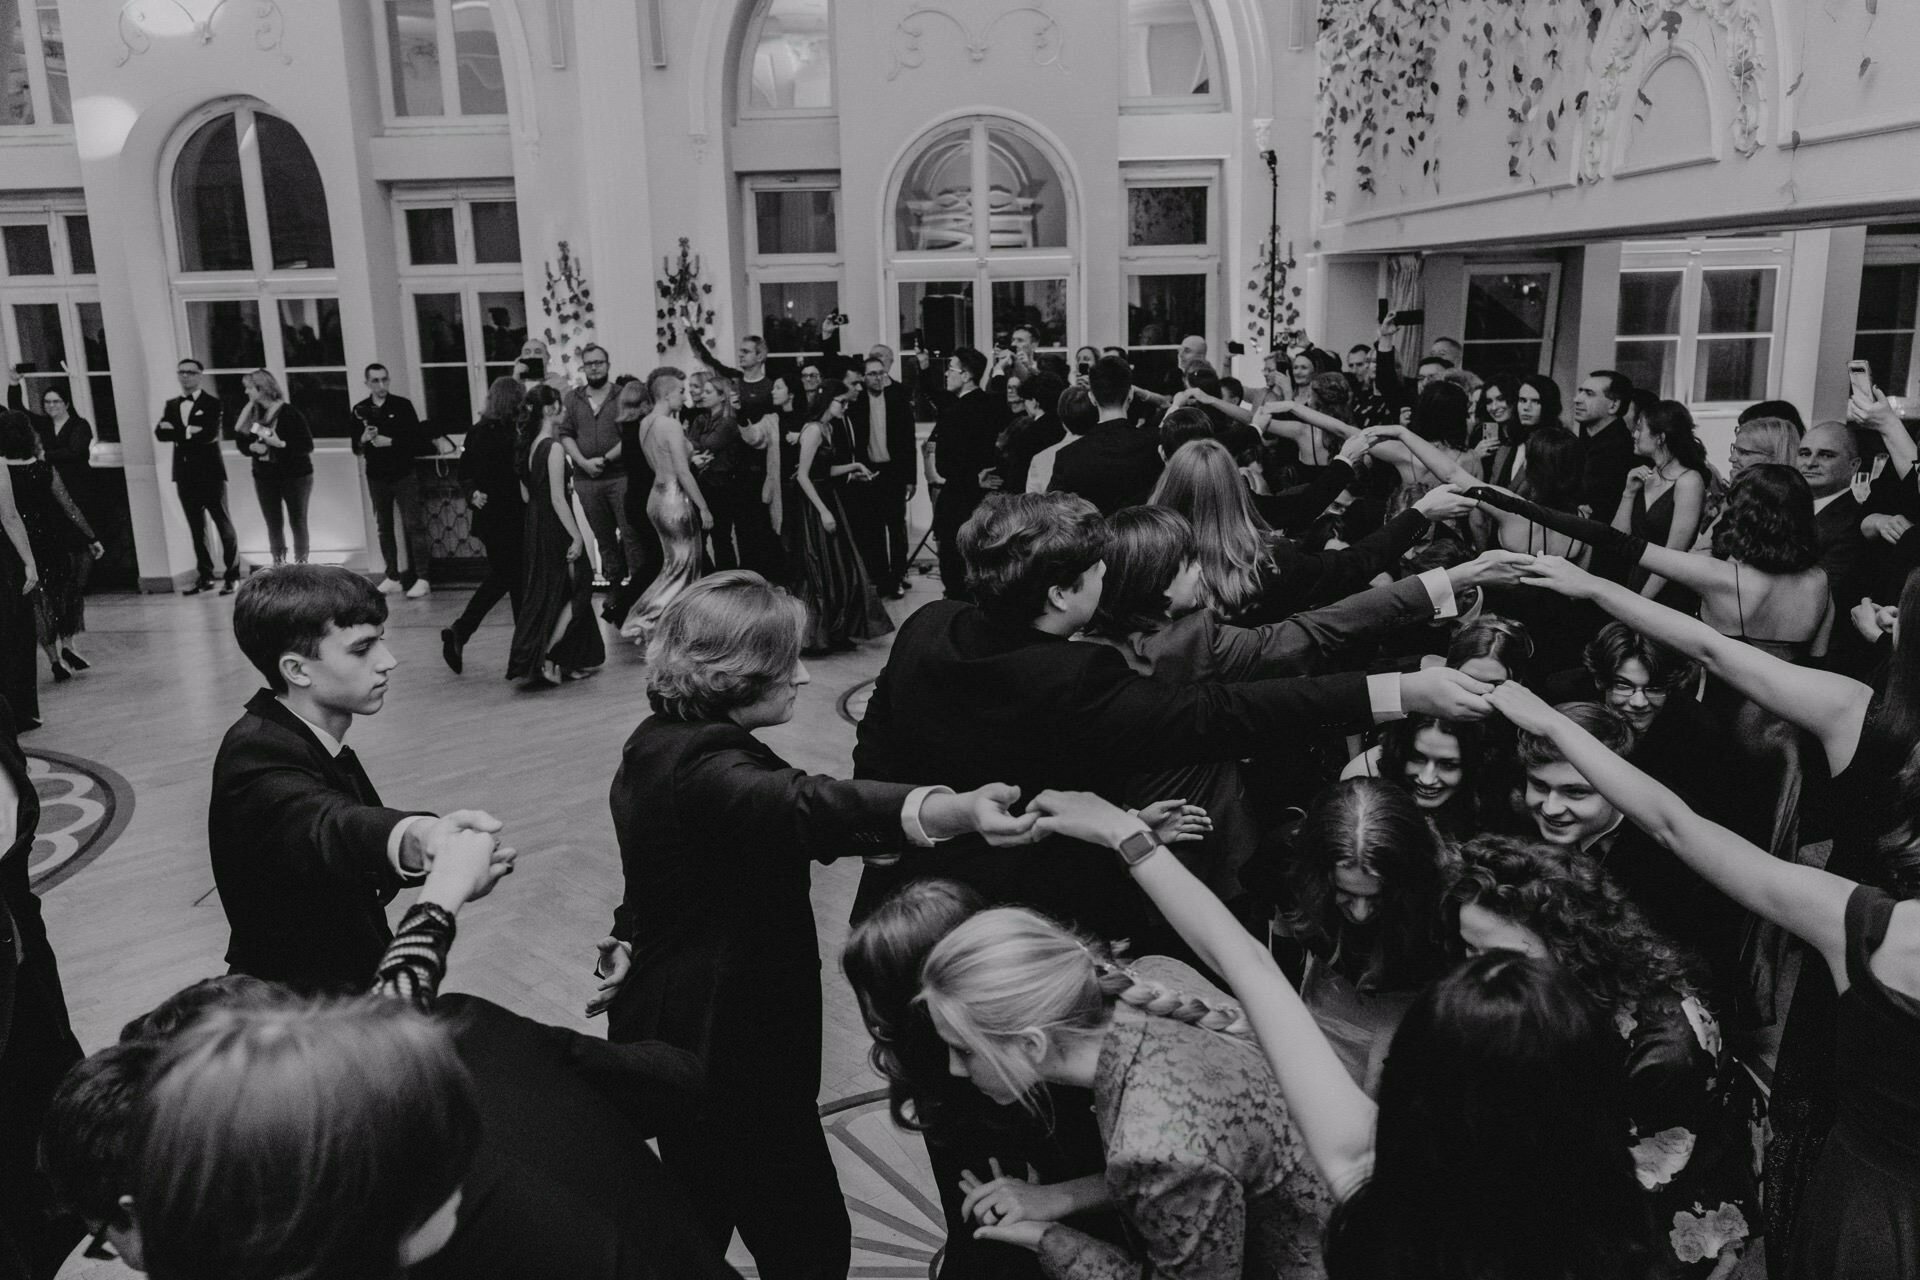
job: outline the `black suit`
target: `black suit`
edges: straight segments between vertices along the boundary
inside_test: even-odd
[[[883,403],[886,462],[875,463],[872,448],[872,395],[863,389],[855,397],[847,417],[857,461],[878,472],[876,480],[844,486],[842,496],[856,544],[871,577],[882,594],[890,594],[902,586],[908,571],[911,548],[907,525],[907,502],[918,480],[915,421],[911,394],[905,386],[889,380],[880,397]]]
[[[964,561],[957,544],[958,532],[984,497],[979,473],[997,465],[998,418],[991,399],[976,388],[942,407],[932,438],[935,448],[935,468],[944,483],[934,502],[933,525],[944,595],[949,599],[968,599]]]
[[[302,993],[366,990],[392,935],[384,910],[403,883],[386,852],[393,828],[411,814],[385,807],[350,748],[331,757],[310,728],[264,688],[248,701],[245,714],[227,731],[215,758],[208,826],[213,873],[232,932],[227,957],[231,971],[285,984]]]
[[[13,839],[0,852],[0,1279],[21,1280],[50,1278],[85,1233],[78,1221],[53,1217],[47,1188],[36,1167],[35,1142],[53,1092],[65,1072],[83,1056],[70,1026],[56,960],[47,936],[39,900],[29,887],[29,857],[41,811],[7,703],[0,699],[0,769],[18,795]]]
[[[1028,627],[997,622],[975,607],[940,601],[923,607],[902,625],[860,725],[854,756],[856,776],[897,781],[927,780],[965,789],[997,781],[1017,785],[1027,798],[1046,788],[1089,790],[1120,800],[1128,777],[1142,771],[1249,756],[1305,729],[1371,722],[1366,678],[1359,673],[1221,684],[1176,685],[1139,675],[1109,646],[1068,641]],[[867,866],[854,910],[860,919],[903,881],[925,875],[948,876],[974,884],[992,901],[1025,903],[1107,938],[1135,937],[1153,918],[1110,851],[1057,840],[1048,849],[989,849],[978,838],[961,838],[892,866]]]
[[[1847,625],[1846,613],[1864,593],[1862,571],[1867,545],[1860,526],[1866,512],[1850,490],[1843,490],[1815,515],[1820,553],[1820,566],[1826,571],[1836,607],[1836,629]]]
[[[696,1054],[708,1073],[708,1101],[692,1125],[662,1138],[663,1157],[691,1188],[703,1226],[721,1249],[736,1226],[766,1278],[844,1279],[850,1256],[850,1227],[816,1109],[822,1045],[822,1001],[808,862],[897,848],[909,785],[834,780],[795,771],[750,733],[729,721],[687,721],[656,713],[630,735],[609,796],[627,886],[612,932],[633,947],[632,967],[608,1014],[610,1040],[658,1040]]]
[[[213,563],[206,539],[205,522],[211,518],[221,541],[227,580],[237,578],[237,538],[228,512],[226,472],[220,444],[224,429],[224,408],[216,397],[204,390],[190,399],[184,396],[168,399],[155,432],[156,439],[175,445],[170,471],[190,532],[196,560],[197,583],[204,586],[212,581]]]
[[[1108,517],[1124,507],[1146,504],[1163,469],[1157,434],[1138,429],[1122,418],[1104,421],[1060,449],[1055,457],[1050,490],[1084,496]]]
[[[1628,475],[1637,463],[1632,434],[1623,419],[1615,418],[1590,433],[1584,428],[1575,428],[1582,447],[1582,467],[1581,502],[1589,508],[1593,519],[1606,522],[1611,520],[1619,505]]]

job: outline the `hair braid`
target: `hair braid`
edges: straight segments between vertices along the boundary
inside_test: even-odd
[[[1123,1003],[1147,1013],[1251,1041],[1255,1034],[1240,1005],[1230,1001],[1212,1001],[1196,995],[1175,990],[1159,982],[1144,977],[1116,962],[1095,959],[1095,971],[1102,994],[1112,1001]]]

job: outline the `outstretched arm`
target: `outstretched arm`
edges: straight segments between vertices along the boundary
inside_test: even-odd
[[[709,369],[737,382],[744,376],[742,371],[721,362],[706,345],[702,334],[698,329],[688,328],[686,332],[688,343],[696,358]]]
[[[1549,738],[1578,772],[1629,819],[1735,902],[1813,945],[1827,961],[1841,990],[1847,986],[1844,928],[1845,908],[1855,884],[1824,870],[1773,857],[1736,834],[1694,813],[1677,795],[1628,762],[1521,685],[1511,681],[1490,693],[1488,700],[1520,730]]]
[[[1391,462],[1397,462],[1409,458],[1446,483],[1468,486],[1478,485],[1481,479],[1465,467],[1458,458],[1438,448],[1406,428],[1396,425],[1369,428],[1368,437],[1380,442],[1371,450],[1375,455]]]

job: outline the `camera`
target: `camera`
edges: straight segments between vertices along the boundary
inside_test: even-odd
[[[848,324],[849,318],[846,313],[837,311],[830,314],[828,319],[836,325],[843,327]]]

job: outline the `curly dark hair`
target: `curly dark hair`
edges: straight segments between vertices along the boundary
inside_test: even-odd
[[[1582,854],[1512,837],[1482,836],[1458,846],[1453,879],[1445,894],[1446,911],[1456,930],[1461,907],[1474,904],[1538,933],[1554,959],[1600,1008],[1610,1013],[1664,995],[1703,995],[1706,989],[1695,960],[1656,932],[1641,911],[1597,864]]]
[[[1749,468],[1731,488],[1713,537],[1712,552],[1717,559],[1734,560],[1759,571],[1778,574],[1797,573],[1816,566],[1820,559],[1818,534],[1809,487],[1796,469],[1778,464],[1760,464]]]
[[[1380,734],[1379,778],[1404,792],[1407,788],[1407,765],[1417,734],[1431,728],[1454,738],[1460,747],[1462,774],[1461,783],[1444,805],[1430,815],[1441,832],[1452,839],[1479,829],[1486,748],[1485,728],[1478,722],[1448,721],[1418,713],[1390,723]]]

